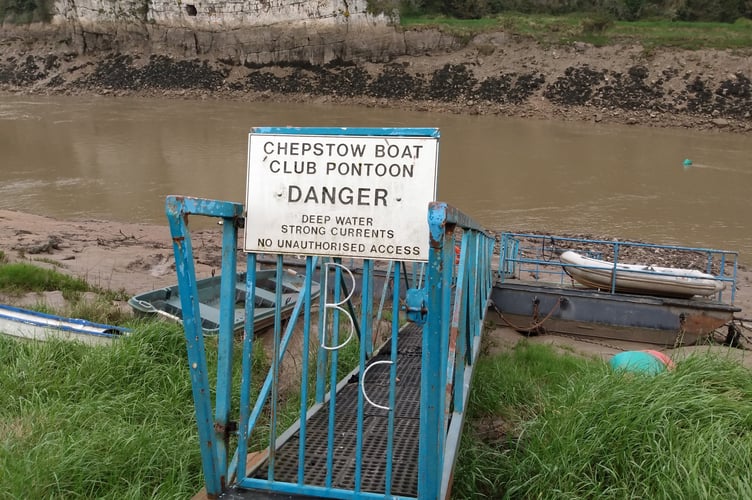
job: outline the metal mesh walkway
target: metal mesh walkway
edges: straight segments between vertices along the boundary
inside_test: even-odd
[[[398,333],[397,380],[395,398],[394,446],[391,493],[397,496],[417,497],[418,470],[421,352],[421,326],[410,323]],[[336,395],[335,418],[334,456],[332,468],[332,487],[353,490],[355,477],[358,397],[359,385],[357,376],[353,376]],[[388,411],[365,404],[364,408],[361,491],[383,493],[385,488],[388,417]],[[325,487],[327,475],[326,465],[330,406],[326,404],[306,421],[305,484]],[[277,450],[274,468],[274,480],[295,483],[298,478],[299,430]],[[386,405],[389,395],[389,365],[378,364],[368,371],[368,395],[376,403]],[[256,491],[235,489],[222,498],[256,498]],[[383,351],[368,361],[368,365],[391,358],[391,353]],[[266,478],[269,471],[265,461],[251,477]]]

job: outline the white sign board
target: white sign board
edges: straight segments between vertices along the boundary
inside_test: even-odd
[[[388,260],[423,261],[428,259],[428,205],[436,196],[438,153],[438,137],[414,136],[300,135],[251,132],[249,136],[245,236],[244,250],[248,252],[371,258]]]

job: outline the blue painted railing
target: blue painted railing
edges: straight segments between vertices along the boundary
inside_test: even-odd
[[[251,291],[245,302],[246,319],[241,347],[233,332],[237,268],[238,229],[242,224],[243,205],[235,203],[174,196],[167,198],[166,210],[173,240],[186,341],[207,494],[214,498],[229,487],[238,490],[259,490],[324,498],[416,498],[431,499],[448,498],[475,361],[479,353],[483,323],[492,287],[493,236],[467,216],[443,203],[432,203],[427,211],[430,247],[427,269],[413,267],[410,277],[403,262],[388,262],[386,278],[381,262],[362,260],[358,287],[341,261],[308,256],[305,260],[305,284],[289,319],[285,323],[278,299],[273,330],[271,366],[263,381],[252,380],[256,332],[253,325],[257,254],[245,254],[246,289]],[[401,495],[393,491],[391,480],[399,459],[395,429],[396,409],[407,407],[397,397],[399,363],[406,363],[398,354],[400,338],[408,329],[400,324],[405,317],[420,324],[420,401],[416,495]],[[191,216],[218,217],[223,222],[220,321],[217,338],[216,377],[210,382],[206,344],[201,327],[192,244],[188,224]],[[346,434],[355,434],[354,479],[351,489],[342,486],[333,479],[339,475],[335,435],[342,432],[335,409],[339,390],[354,377],[358,384],[356,421]],[[387,417],[383,488],[363,488],[364,465],[364,448],[365,411],[385,411]],[[286,431],[282,419],[281,365],[295,335],[302,335],[302,346],[316,345],[298,353],[295,385],[299,387],[297,419]],[[317,468],[326,467],[324,484],[308,481],[306,443],[312,440],[306,418],[329,409],[325,453],[319,459]],[[392,269],[391,330],[381,356],[373,344],[375,308],[382,314],[386,287],[377,291],[376,283],[389,282]],[[379,364],[388,365],[388,396],[383,401],[371,402],[365,381],[368,370]],[[280,478],[279,448],[294,435],[298,442],[295,477]],[[350,343],[357,348],[353,370],[338,381],[340,353]],[[234,378],[233,355],[240,353],[240,376]],[[275,256],[276,274],[281,275],[285,262],[282,255]],[[314,301],[311,286],[316,279],[321,286],[321,295]],[[351,307],[358,297],[361,311],[356,317]],[[275,295],[282,296],[279,283]]]

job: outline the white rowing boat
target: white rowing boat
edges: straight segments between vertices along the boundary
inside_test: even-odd
[[[574,251],[565,251],[559,257],[564,266],[564,270],[576,281],[585,287],[611,291],[613,283],[615,292],[683,298],[689,298],[695,296],[710,296],[720,292],[725,288],[725,283],[717,279],[713,275],[690,269],[671,268],[636,264],[616,264],[584,256]],[[616,273],[616,279],[614,284],[613,279],[614,269]]]
[[[116,326],[100,324],[81,319],[63,317],[15,307],[6,305],[0,305],[0,333],[19,338],[38,341],[46,341],[52,339],[58,339],[82,342],[91,345],[109,344],[114,340],[130,333],[128,329]]]

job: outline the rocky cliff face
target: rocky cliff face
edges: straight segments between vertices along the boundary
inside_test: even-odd
[[[169,28],[186,28],[205,31],[219,31],[305,22],[311,22],[319,25],[346,24],[357,26],[362,24],[387,25],[390,21],[389,12],[370,13],[367,0],[76,0],[55,0],[53,22],[75,23],[87,28],[102,30],[107,28],[144,23]]]
[[[256,64],[295,61],[322,63],[342,57],[376,59],[399,49],[400,38],[390,26],[390,12],[371,13],[367,0],[76,0],[57,0],[54,5],[53,25],[69,33],[68,42],[73,49],[81,53],[99,53],[103,51],[157,53],[183,57],[202,56],[231,61],[237,64]]]
[[[573,119],[646,125],[720,129],[752,133],[752,56],[744,51],[646,51],[638,46],[596,47],[580,43],[554,47],[500,33],[486,33],[465,41],[434,30],[402,30],[375,22],[357,24],[327,21],[321,24],[302,22],[219,31],[148,23],[114,24],[107,29],[73,23],[21,28],[3,27],[0,58],[0,90],[16,92],[196,95],[225,98],[356,103],[368,106],[389,106],[477,114],[495,114],[569,120]]]

